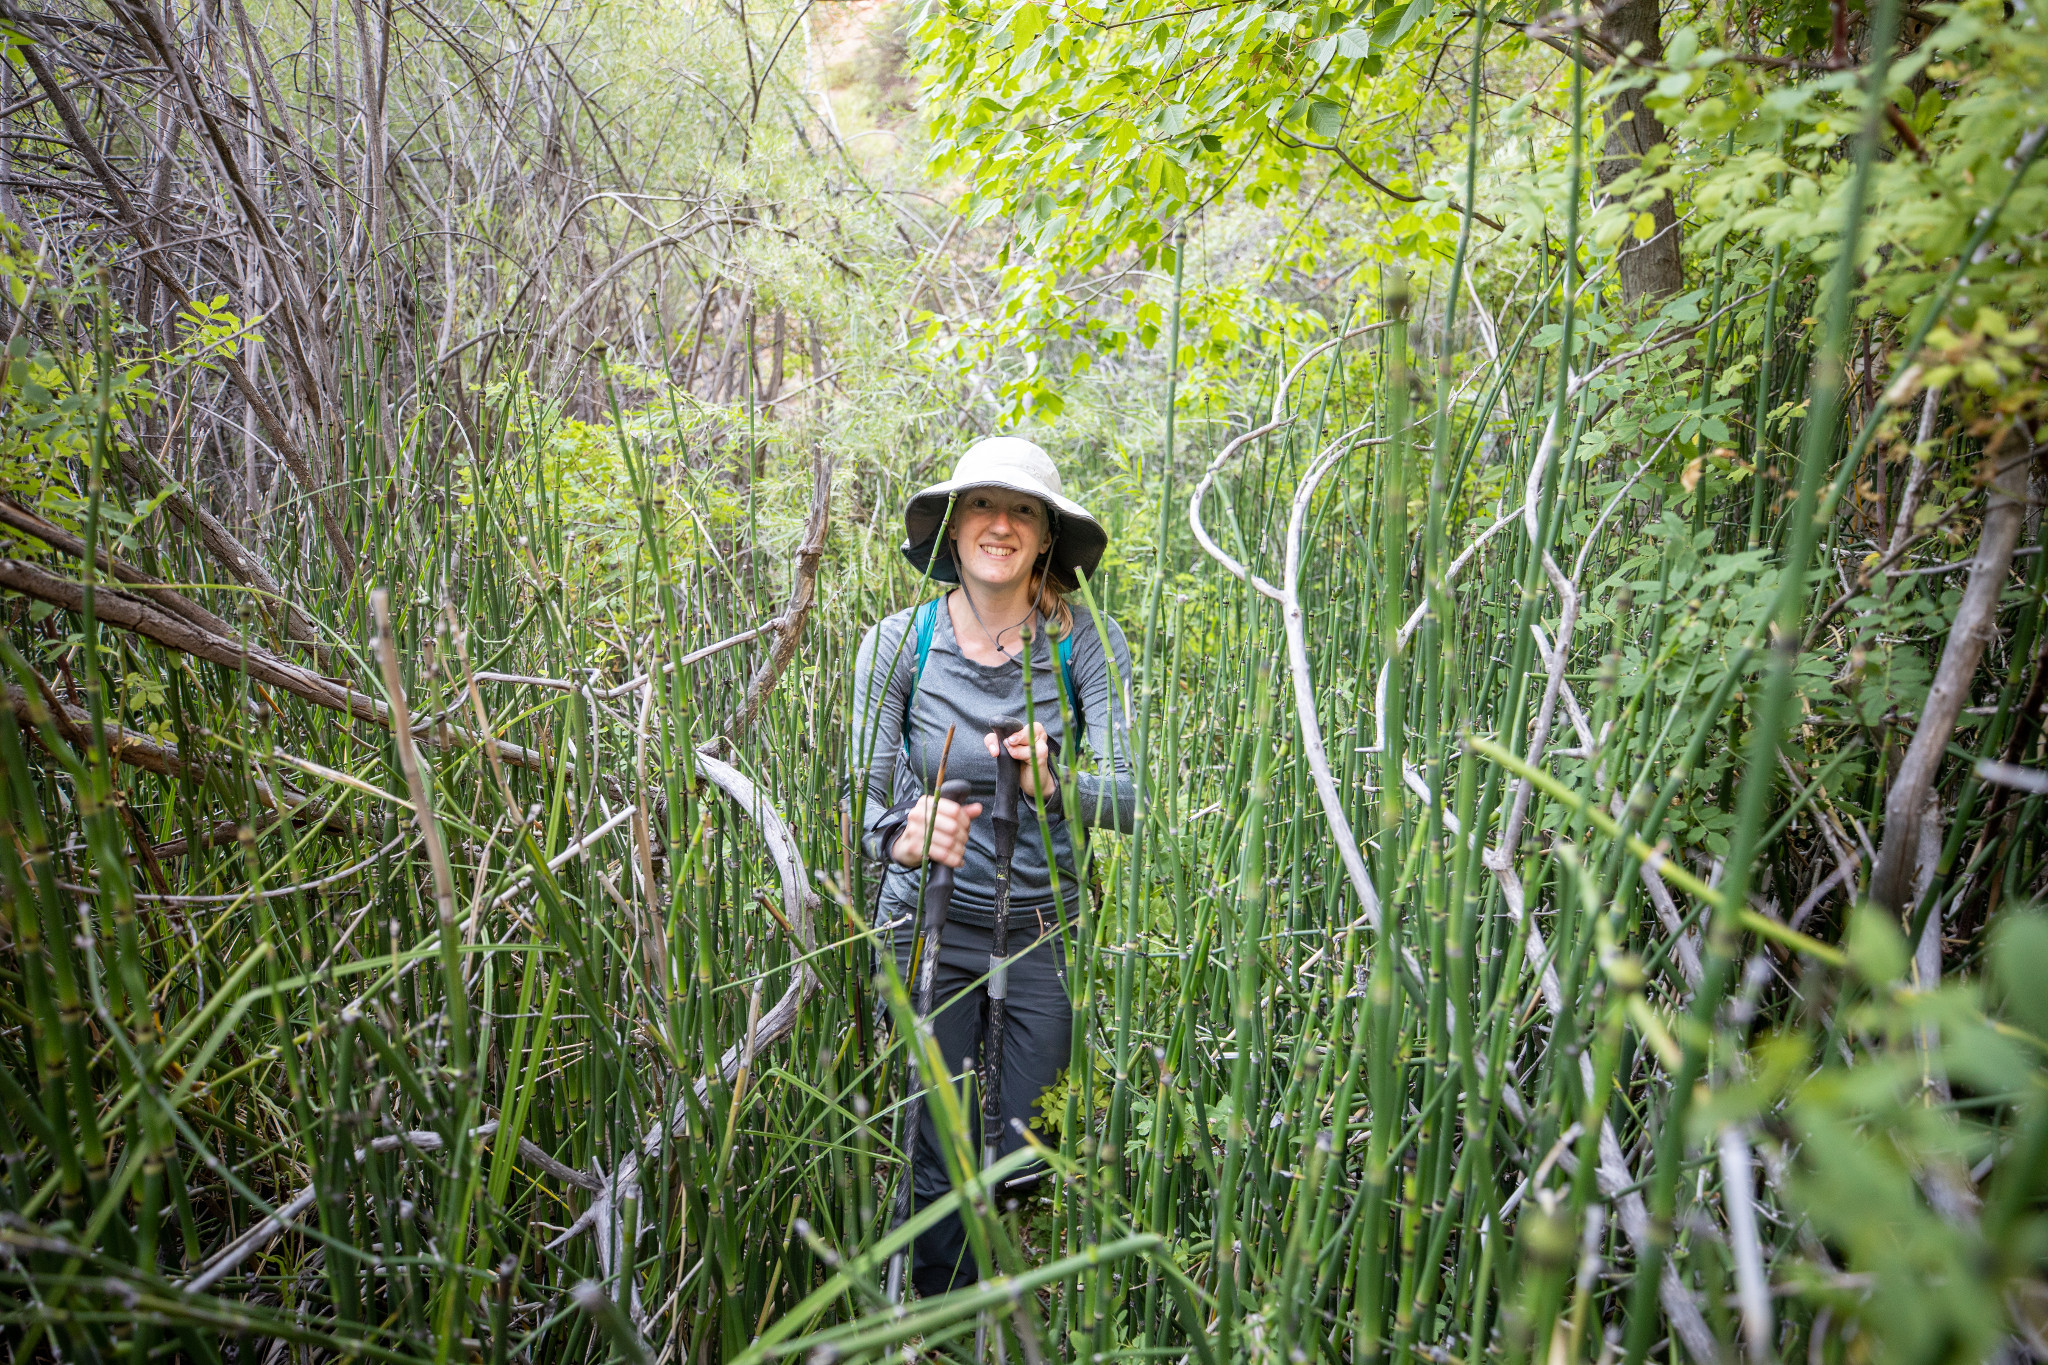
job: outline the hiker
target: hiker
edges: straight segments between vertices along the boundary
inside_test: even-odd
[[[997,793],[997,717],[1032,721],[1004,743],[1017,786],[1015,851],[1008,861],[1006,991],[999,987],[1000,1074],[989,1098],[1000,1107],[999,1133],[982,1135],[997,1156],[1025,1145],[1018,1125],[1037,1128],[1039,1099],[1069,1061],[1072,1019],[1059,922],[1076,918],[1081,896],[1069,810],[1084,824],[1129,832],[1137,807],[1128,744],[1129,651],[1119,626],[1070,598],[1104,555],[1108,537],[1095,516],[1062,495],[1060,475],[1045,450],[1018,437],[979,440],[958,459],[951,478],[921,490],[905,507],[903,552],[916,571],[954,587],[936,600],[895,613],[868,630],[857,656],[853,770],[866,789],[863,850],[885,868],[877,911],[907,983],[931,864],[955,870],[934,981],[934,1034],[954,1079],[977,1061],[991,1015],[989,983],[1001,868],[994,819],[980,818]],[[920,1296],[934,1296],[978,1277],[956,1214],[916,1239],[910,1277]],[[913,1162],[914,1205],[922,1207],[951,1189],[930,1106],[920,1106]],[[949,730],[954,733],[943,776],[967,784],[959,802],[932,796]],[[1091,765],[1076,761],[1084,737]]]

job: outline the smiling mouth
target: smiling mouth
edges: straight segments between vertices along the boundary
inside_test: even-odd
[[[983,554],[997,558],[1007,558],[1013,556],[1016,552],[1015,547],[985,544],[979,547]]]

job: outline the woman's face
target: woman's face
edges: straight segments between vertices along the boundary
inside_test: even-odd
[[[1049,519],[1044,504],[1033,496],[998,488],[976,488],[960,494],[953,515],[954,556],[963,580],[1001,592],[1027,582],[1037,559],[1049,543]]]

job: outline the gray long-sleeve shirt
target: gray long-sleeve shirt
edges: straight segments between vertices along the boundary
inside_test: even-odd
[[[990,802],[997,766],[982,742],[994,718],[1027,715],[1022,660],[987,667],[964,656],[954,634],[950,611],[942,604],[936,614],[929,655],[919,678],[912,608],[893,614],[868,631],[857,656],[851,765],[856,783],[864,784],[863,848],[886,868],[879,911],[885,919],[912,912],[918,904],[923,870],[896,865],[882,846],[884,816],[930,790],[949,726],[956,729],[945,776],[969,783],[969,801]],[[1060,787],[1044,807],[1060,883],[1060,898],[1071,912],[1079,895],[1067,809],[1071,806],[1083,824],[1130,831],[1137,811],[1128,733],[1130,654],[1120,627],[1075,605],[1071,670],[1092,767],[1081,767],[1060,710],[1057,654],[1041,630],[1032,646],[1030,717],[1046,727]],[[965,862],[958,872],[948,917],[984,927],[993,923],[994,853],[992,822],[986,812],[970,826]],[[1020,799],[1018,840],[1011,866],[1011,906],[1025,914],[1053,909],[1055,897],[1035,802]]]

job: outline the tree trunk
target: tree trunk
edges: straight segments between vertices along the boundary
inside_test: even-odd
[[[1650,214],[1655,231],[1644,241],[1632,229],[1623,236],[1618,266],[1624,299],[1631,303],[1676,292],[1682,285],[1680,238],[1673,202],[1667,193],[1659,193],[1655,202],[1644,210]],[[1608,101],[1605,111],[1607,130],[1602,157],[1597,164],[1597,181],[1603,193],[1617,179],[1637,169],[1645,155],[1668,140],[1665,127],[1646,104],[1644,87],[1621,92]],[[1640,43],[1633,60],[1642,64],[1662,62],[1659,0],[1622,0],[1604,10],[1597,32],[1599,40],[1618,58]]]
[[[1921,815],[1985,648],[1996,633],[1997,610],[2027,506],[2028,441],[2012,426],[1995,441],[1987,460],[1990,472],[1987,507],[1968,581],[1912,741],[1886,796],[1883,837],[1869,891],[1872,901],[1902,915],[1915,909],[1910,880],[1922,837],[1940,838],[1939,822],[1924,836]]]
[[[23,228],[25,221],[15,203],[11,187],[10,151],[11,139],[0,139],[0,219],[17,228]],[[10,64],[0,63],[0,105],[11,106],[17,102],[17,80]],[[147,271],[137,270],[138,278],[149,278]]]

